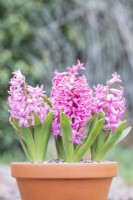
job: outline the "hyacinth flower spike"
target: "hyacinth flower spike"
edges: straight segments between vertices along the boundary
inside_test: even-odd
[[[105,117],[105,123],[101,132],[95,141],[91,148],[91,154],[92,160],[102,160],[110,149],[117,144],[123,139],[127,136],[131,129],[131,127],[126,128],[127,122],[128,121],[121,121],[121,120],[124,115],[125,109],[125,105],[126,101],[124,97],[124,88],[120,86],[119,85],[118,89],[112,88],[112,85],[118,83],[122,83],[122,79],[121,81],[120,76],[115,72],[116,73],[112,74],[112,78],[108,81],[106,86],[100,85],[96,87],[94,87],[94,93],[93,106],[94,104],[93,112],[97,112],[102,111],[102,112]]]
[[[45,91],[43,91],[43,86],[37,86],[34,88],[26,84],[25,77],[22,75],[20,70],[17,70],[13,72],[13,77],[10,81],[10,87],[9,92],[8,103],[10,107],[9,111],[11,115],[10,118],[10,122],[19,136],[20,142],[25,153],[27,157],[30,161],[37,162],[41,162],[45,160],[46,152],[49,139],[51,131],[51,126],[53,118],[53,111],[51,111],[50,106],[43,100],[48,98],[44,95]]]

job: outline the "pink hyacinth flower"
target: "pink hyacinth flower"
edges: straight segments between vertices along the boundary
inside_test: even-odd
[[[11,115],[10,119],[12,119],[14,118],[19,120],[18,125],[21,126],[23,125],[27,127],[32,126],[34,126],[34,113],[35,113],[39,116],[42,123],[44,123],[45,118],[50,108],[49,107],[46,102],[45,104],[43,100],[43,99],[45,91],[43,91],[43,85],[40,87],[37,85],[35,88],[28,85],[27,84],[25,81],[25,77],[22,75],[20,70],[15,70],[13,73],[13,77],[10,81],[10,88],[8,92],[9,94],[8,100],[7,104],[8,103],[10,107],[9,113],[10,111]]]
[[[66,114],[69,118],[71,123],[73,136],[69,139],[74,143],[75,146],[77,144],[82,145],[82,141],[80,140],[84,139],[84,134],[85,130],[84,126],[91,116],[91,104],[92,92],[89,86],[85,77],[86,76],[79,76],[78,71],[78,70],[83,69],[83,64],[81,64],[79,60],[76,66],[70,67],[72,68],[68,67],[68,72],[59,73],[56,71],[54,77],[52,81],[53,84],[51,94],[51,100],[53,105],[54,115],[54,119],[52,128],[54,133],[54,135],[57,139],[58,135],[63,135],[61,134],[60,123],[60,110]],[[79,131],[82,130],[84,131]]]
[[[113,78],[107,82],[107,86],[99,85],[94,87],[93,97],[93,101],[92,112],[95,113],[100,113],[101,111],[104,112],[106,119],[105,125],[102,127],[106,130],[110,130],[113,132],[114,132],[116,128],[121,122],[122,117],[124,116],[125,106],[126,100],[125,100],[123,92],[124,92],[124,88],[123,87],[119,87],[118,89],[113,88],[109,88],[110,84],[112,86],[113,83],[120,83],[122,82],[119,75],[116,73],[112,74]]]

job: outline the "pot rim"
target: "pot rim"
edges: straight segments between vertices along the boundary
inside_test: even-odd
[[[45,163],[47,162],[42,163],[38,163],[22,162],[18,163],[14,162],[16,163],[11,163],[11,174],[13,177],[20,178],[36,178],[55,179],[64,179],[62,178],[68,179],[75,178],[73,179],[92,178],[104,178],[113,177],[117,176],[118,167],[118,163],[116,162],[103,162],[83,163]]]

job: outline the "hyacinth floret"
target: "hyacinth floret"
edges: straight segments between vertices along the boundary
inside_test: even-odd
[[[79,60],[77,64],[71,67],[68,67],[68,72],[59,73],[55,70],[54,77],[52,83],[53,84],[51,94],[51,100],[53,105],[54,115],[54,119],[52,127],[54,134],[56,138],[60,135],[62,135],[61,131],[60,122],[60,111],[64,112],[69,118],[71,123],[72,129],[72,138],[70,138],[74,145],[78,144],[82,146],[82,139],[86,138],[84,135],[85,129],[85,125],[92,115],[91,114],[91,104],[92,92],[90,88],[84,75],[80,76],[78,73],[79,70],[84,69],[83,64],[81,64]]]
[[[10,120],[15,119],[13,118],[18,119],[18,125],[21,126],[23,125],[27,127],[32,126],[34,126],[34,113],[35,113],[40,117],[41,123],[44,123],[44,120],[49,110],[49,105],[48,107],[47,103],[44,103],[43,98],[45,95],[45,91],[43,90],[43,86],[42,84],[39,88],[38,84],[35,88],[31,86],[27,85],[27,84],[25,81],[25,77],[22,75],[20,70],[18,69],[13,72],[13,76],[9,83],[10,83],[10,87],[8,92],[9,94],[8,100],[7,104],[8,103],[10,107],[9,113],[10,111],[11,115]]]

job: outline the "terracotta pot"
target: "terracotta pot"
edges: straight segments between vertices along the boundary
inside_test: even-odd
[[[39,164],[29,163],[11,163],[11,170],[12,176],[16,178],[18,186],[22,200],[69,200],[106,200],[108,195],[109,190],[113,177],[117,175],[117,162],[103,162],[99,163],[54,163],[56,164],[50,163],[43,163]]]

